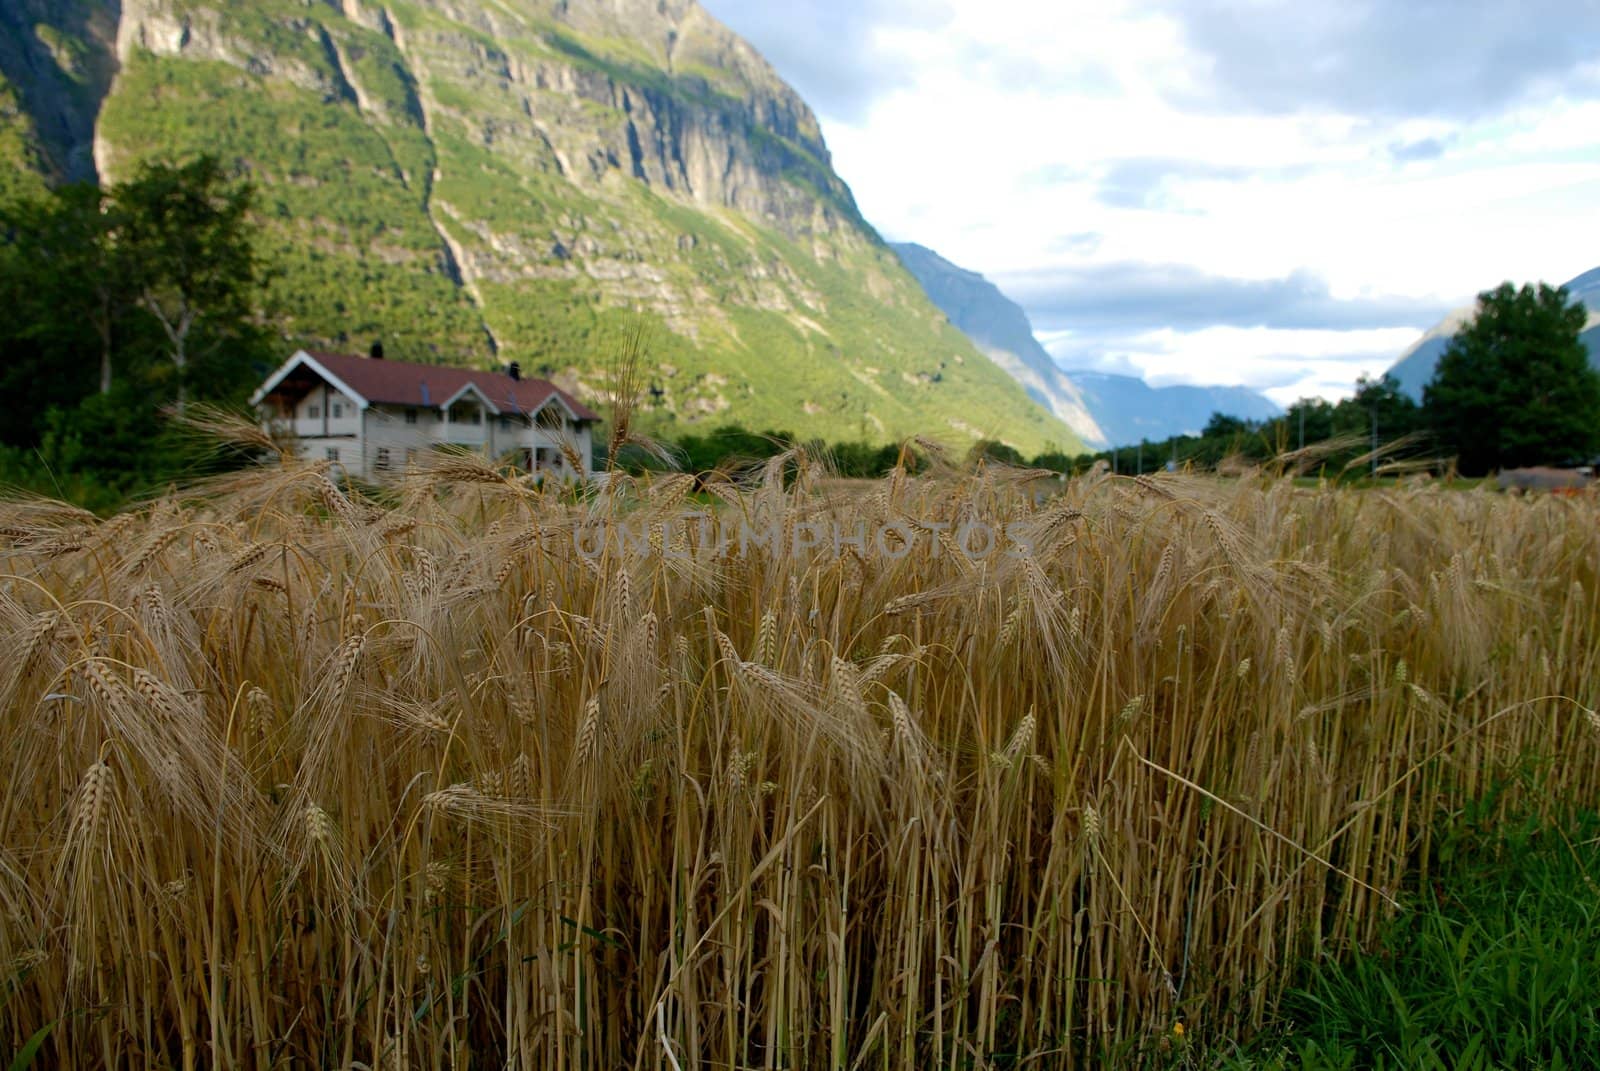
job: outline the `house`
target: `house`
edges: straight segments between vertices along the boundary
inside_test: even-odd
[[[300,456],[337,462],[352,476],[376,480],[403,473],[408,463],[430,448],[457,446],[499,457],[510,454],[527,471],[570,479],[587,477],[592,467],[592,426],[598,415],[546,380],[522,378],[515,363],[504,373],[386,360],[378,343],[367,357],[301,350],[275,371],[250,399],[266,424],[294,432]],[[575,472],[562,449],[563,442],[582,460],[583,472]]]

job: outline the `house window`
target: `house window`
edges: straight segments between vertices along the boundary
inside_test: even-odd
[[[541,409],[536,416],[538,426],[548,429],[559,429],[564,425],[563,415],[558,405],[550,404]]]
[[[476,426],[482,424],[482,414],[481,410],[475,408],[471,410],[471,423]]]
[[[335,420],[343,417],[343,406],[339,403],[333,403],[331,415]]]
[[[307,412],[307,417],[312,420],[319,419],[321,414],[320,410],[320,406],[313,404],[308,407]]]
[[[417,423],[417,411],[412,408],[405,409],[405,423],[409,425],[413,425]]]
[[[388,471],[391,466],[391,460],[390,449],[381,447],[376,450],[376,457],[375,466],[378,471]]]
[[[510,429],[511,425],[510,417],[502,413],[498,418],[498,426],[500,430],[505,431]]]
[[[327,447],[325,450],[325,456],[327,460],[336,462],[339,461],[339,449],[336,447]]]

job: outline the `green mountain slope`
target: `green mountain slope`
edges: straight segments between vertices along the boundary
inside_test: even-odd
[[[828,436],[880,439],[923,433],[954,441],[989,435],[1028,450],[1077,447],[1077,438],[947,322],[861,216],[832,166],[814,116],[758,55],[690,0],[71,0],[0,0],[12,45],[0,52],[0,155],[56,180],[70,170],[59,161],[93,159],[102,178],[123,175],[140,159],[214,152],[247,168],[261,188],[260,209],[276,274],[272,296],[294,341],[355,348],[381,336],[396,357],[481,363],[514,359],[593,398],[615,341],[644,321],[654,396],[647,418],[664,431],[732,422]],[[68,94],[61,56],[104,54],[116,72],[102,96],[87,76]],[[40,116],[69,113],[81,118],[45,130]],[[88,31],[110,19],[115,33]]]

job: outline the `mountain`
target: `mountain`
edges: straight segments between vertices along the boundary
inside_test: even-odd
[[[913,243],[898,243],[891,246],[940,308],[979,348],[1027,389],[1030,396],[1048,407],[1091,447],[1100,448],[1199,432],[1216,412],[1251,420],[1269,419],[1283,412],[1275,403],[1249,388],[1176,386],[1155,388],[1134,377],[1061,369],[1037,340],[1025,312],[982,275],[957,266],[926,247]]]
[[[380,336],[396,358],[487,364],[512,360],[595,401],[609,358],[641,327],[647,338],[645,421],[660,433],[731,422],[838,438],[998,438],[1029,452],[1077,438],[946,321],[862,216],[831,162],[814,114],[754,50],[690,0],[0,0],[0,194],[69,178],[122,178],[140,161],[216,153],[255,181],[266,256],[276,271],[270,297],[292,343],[361,349]]]
[[[891,247],[919,282],[932,300],[975,345],[1025,387],[1031,398],[1045,406],[1075,431],[1086,445],[1098,448],[1111,445],[1074,383],[1038,342],[1025,312],[982,275],[959,267],[926,247],[915,243],[891,243]]]
[[[1156,388],[1137,377],[1075,370],[1071,374],[1089,408],[1114,444],[1129,445],[1145,440],[1160,441],[1177,435],[1198,434],[1216,412],[1252,421],[1266,420],[1282,415],[1282,408],[1253,389],[1235,386],[1200,386],[1178,385]]]
[[[1425,385],[1432,379],[1438,363],[1456,333],[1474,317],[1476,303],[1454,310],[1404,353],[1388,373],[1398,380],[1403,391],[1420,403]],[[1584,304],[1589,312],[1588,324],[1581,336],[1588,348],[1591,364],[1600,370],[1600,267],[1579,275],[1564,285],[1570,295]]]

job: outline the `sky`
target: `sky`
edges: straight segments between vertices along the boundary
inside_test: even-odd
[[[1444,313],[1505,280],[1562,282],[1600,264],[1600,0],[1145,0],[701,0],[712,13],[752,43],[817,111],[835,164],[868,220],[890,241],[916,241],[989,278],[1026,309],[1040,339],[1063,367],[1140,374],[1152,383],[1251,385],[1284,405],[1304,396],[1344,397],[1360,374],[1379,374]]]

